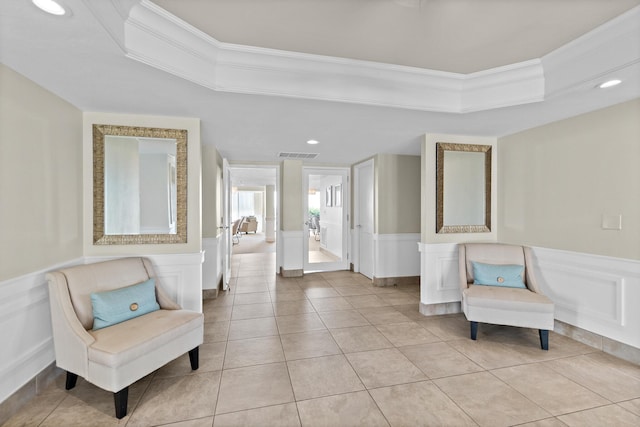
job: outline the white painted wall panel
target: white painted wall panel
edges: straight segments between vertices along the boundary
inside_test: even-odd
[[[420,256],[417,245],[420,240],[420,233],[406,233],[404,234],[375,234],[373,239],[374,247],[374,274],[375,278],[420,276]]]
[[[216,289],[222,276],[222,258],[224,255],[222,245],[222,239],[217,237],[211,238],[203,238],[204,261],[202,265],[202,289]]]
[[[304,251],[303,247],[304,231],[280,231],[280,237],[279,241],[281,245],[281,251],[282,255],[281,264],[284,270],[299,270],[303,269],[303,255]]]
[[[419,248],[421,260],[421,304],[432,304],[461,301],[461,294],[459,286],[458,261],[458,249],[456,243],[429,244],[419,243]]]

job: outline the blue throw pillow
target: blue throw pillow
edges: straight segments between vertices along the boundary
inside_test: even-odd
[[[92,304],[94,320],[93,330],[101,329],[160,309],[159,305],[156,300],[155,289],[155,279],[152,278],[144,282],[134,285],[110,291],[95,293],[90,294]]]
[[[524,265],[504,265],[486,264],[472,261],[474,281],[474,284],[518,288],[526,288],[523,279]]]

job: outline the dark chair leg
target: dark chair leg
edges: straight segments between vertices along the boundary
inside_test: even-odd
[[[199,347],[197,347],[189,351],[189,357],[192,369],[193,370],[197,370],[199,367]]]
[[[118,392],[114,393],[114,398],[116,417],[117,419],[121,419],[126,416],[127,412],[128,396],[128,387],[126,387]]]
[[[472,340],[476,340],[477,339],[478,323],[479,322],[471,321],[470,324],[470,336]]]
[[[540,329],[539,332],[541,347],[544,351],[549,349],[549,331]]]
[[[76,385],[78,377],[78,375],[71,372],[67,371],[65,389],[69,390],[73,389]]]

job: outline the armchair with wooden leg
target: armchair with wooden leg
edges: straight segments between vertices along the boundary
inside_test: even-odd
[[[531,249],[523,246],[492,243],[468,243],[459,245],[459,272],[462,295],[462,309],[470,325],[470,337],[476,341],[479,323],[486,323],[539,329],[541,349],[545,350],[549,349],[549,332],[554,326],[554,303],[542,293],[534,275]]]
[[[47,274],[51,311],[54,346],[57,366],[67,371],[66,390],[75,387],[78,376],[103,389],[114,393],[115,412],[118,420],[127,414],[128,389],[130,385],[183,354],[188,352],[192,369],[199,369],[199,346],[203,341],[203,314],[183,309],[167,296],[158,282],[150,261],[145,258],[123,258],[97,263],[67,268]]]

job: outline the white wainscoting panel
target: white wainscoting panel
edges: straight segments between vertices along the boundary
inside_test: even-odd
[[[46,272],[84,263],[82,259],[77,259],[62,264],[54,265],[49,268],[5,281],[0,282],[0,340],[3,344],[0,354],[0,402],[5,400],[54,361],[55,357],[52,336],[48,289],[45,277]]]
[[[373,238],[374,248],[374,275],[376,278],[399,277],[411,277],[420,275],[420,256],[417,245],[420,241],[421,235],[418,233],[403,233],[399,234],[374,234]]]
[[[301,270],[305,267],[303,266],[304,240],[304,231],[281,231],[279,240],[281,248],[281,265],[284,270]]]
[[[601,256],[582,253],[534,247],[534,271],[542,290],[555,304],[555,319],[636,348],[640,348],[640,310],[636,307],[640,301],[640,261]],[[421,258],[421,303],[428,305],[460,301],[461,297],[458,282],[458,252],[456,243],[433,244],[419,243]]]
[[[554,301],[556,319],[640,349],[640,311],[637,306],[640,301],[640,261],[630,260],[580,253],[541,248],[533,248],[535,260],[536,275],[544,293]]]
[[[346,254],[342,254],[342,245],[343,241],[342,224],[338,223],[324,221],[320,221],[321,235],[320,246],[339,258],[346,257]]]
[[[421,266],[420,276],[421,278],[421,303],[427,305],[461,301],[461,293],[459,285],[458,260],[458,247],[457,243],[443,243],[435,244],[419,243]]]
[[[223,239],[219,238],[220,237],[208,238],[202,238],[202,245],[204,253],[204,261],[202,265],[202,286],[203,290],[208,289],[216,289],[221,279],[223,272],[223,257],[224,255],[222,245]]]

